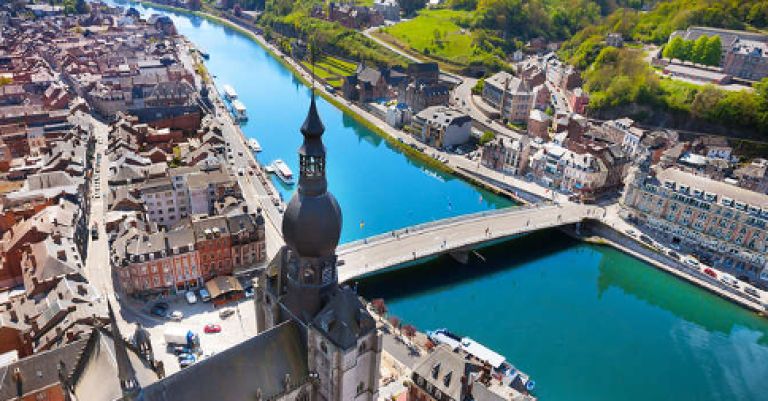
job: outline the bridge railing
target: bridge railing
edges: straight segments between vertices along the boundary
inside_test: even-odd
[[[436,220],[390,231],[343,244],[338,247],[341,254],[345,251],[369,244],[370,243],[393,238],[393,234],[414,233],[436,227],[445,226],[452,224],[480,218],[490,217],[504,214],[515,213],[530,210],[556,208],[556,206],[515,206],[504,208],[478,212]]]
[[[512,236],[546,227],[551,227],[553,224],[546,223],[544,224],[533,224],[529,226],[516,227],[504,230],[497,230],[492,235],[486,234],[467,237],[462,240],[448,243],[439,243],[435,246],[431,246],[420,250],[416,252],[406,253],[401,253],[386,259],[378,260],[374,263],[369,263],[362,266],[354,266],[346,265],[340,268],[339,274],[341,282],[381,270],[433,256],[446,253],[469,246],[481,244],[485,242]],[[557,225],[565,225],[574,224],[582,221],[582,216],[569,216],[557,221]]]

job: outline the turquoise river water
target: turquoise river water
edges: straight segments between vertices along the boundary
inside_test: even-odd
[[[480,250],[486,262],[473,258],[468,265],[459,265],[448,258],[438,258],[427,263],[363,280],[358,288],[365,297],[385,297],[391,313],[424,330],[444,327],[471,337],[499,351],[537,381],[537,394],[543,401],[649,401],[768,400],[768,322],[695,287],[675,279],[613,249],[576,242],[554,230],[530,235]],[[324,139],[328,150],[329,187],[337,197],[344,213],[343,242],[430,220],[511,205],[506,201],[455,178],[433,172],[388,146],[386,142],[323,100],[318,107],[327,129]],[[297,173],[296,151],[301,141],[298,129],[307,111],[310,91],[256,43],[236,31],[194,16],[169,13],[181,33],[211,53],[207,66],[219,85],[232,84],[249,111],[250,121],[242,128],[247,136],[257,138],[265,150],[257,156],[265,163],[281,157]],[[277,184],[286,198],[293,190]],[[137,7],[142,12],[167,12]]]

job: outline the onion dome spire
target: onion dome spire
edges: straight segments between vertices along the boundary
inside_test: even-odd
[[[313,90],[311,102],[307,116],[300,130],[305,139],[299,149],[300,176],[297,189],[289,203],[284,214],[282,229],[286,243],[303,257],[316,257],[333,255],[339,240],[342,222],[341,212],[337,202],[331,193],[327,191],[326,166],[326,151],[322,138],[325,129],[317,110],[315,95]]]
[[[304,122],[300,130],[305,137],[318,138],[322,136],[325,130],[324,125],[320,118],[317,110],[314,90],[313,88],[310,107]]]

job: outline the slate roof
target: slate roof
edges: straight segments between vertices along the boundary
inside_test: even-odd
[[[54,350],[47,351],[31,355],[16,362],[5,366],[0,366],[0,399],[5,400],[13,399],[18,396],[17,384],[14,378],[14,370],[19,369],[22,379],[21,394],[27,394],[59,383],[59,361],[63,361],[68,370],[74,367],[88,340],[84,339]]]
[[[351,289],[345,287],[338,289],[325,306],[317,315],[313,321],[314,326],[324,333],[327,338],[340,348],[346,350],[357,346],[357,339],[375,329],[375,322],[357,296]]]
[[[446,345],[440,345],[434,349],[432,353],[413,369],[414,374],[422,377],[447,396],[454,400],[463,400],[462,393],[462,377],[469,378],[472,373],[481,370],[478,365],[465,359],[459,354],[455,353]]]
[[[95,330],[92,334],[84,356],[80,361],[73,378],[74,393],[78,400],[99,401],[114,401],[122,398],[121,388],[118,378],[118,367],[115,355],[115,346],[113,338],[103,333],[99,330]],[[140,386],[147,386],[156,381],[158,377],[151,368],[134,352],[128,352],[128,357],[136,374],[136,378]]]
[[[208,401],[232,401],[253,400],[259,390],[263,399],[269,399],[284,392],[284,381],[287,374],[295,384],[309,375],[306,345],[298,323],[294,321],[287,321],[222,352],[216,354],[144,388],[143,395],[144,401],[170,401],[185,400]]]

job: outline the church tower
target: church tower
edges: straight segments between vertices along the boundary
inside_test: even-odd
[[[301,323],[307,348],[309,369],[317,376],[316,400],[329,401],[375,401],[378,397],[378,378],[382,343],[374,320],[355,292],[349,287],[339,285],[335,251],[339,241],[342,224],[342,215],[337,201],[327,189],[326,168],[326,151],[322,139],[325,128],[318,114],[316,102],[313,92],[308,114],[301,128],[304,139],[299,151],[300,173],[298,188],[289,203],[283,216],[282,231],[286,243],[256,282],[255,301],[258,331],[263,332],[287,320],[294,320]]]
[[[293,316],[306,323],[318,313],[328,295],[338,286],[337,278],[335,249],[339,241],[342,224],[342,215],[335,197],[327,190],[326,167],[326,151],[322,139],[325,128],[318,114],[315,99],[313,95],[308,114],[301,128],[304,140],[299,150],[300,173],[298,189],[291,199],[285,211],[282,226],[283,235],[287,245],[286,290],[284,304]]]

